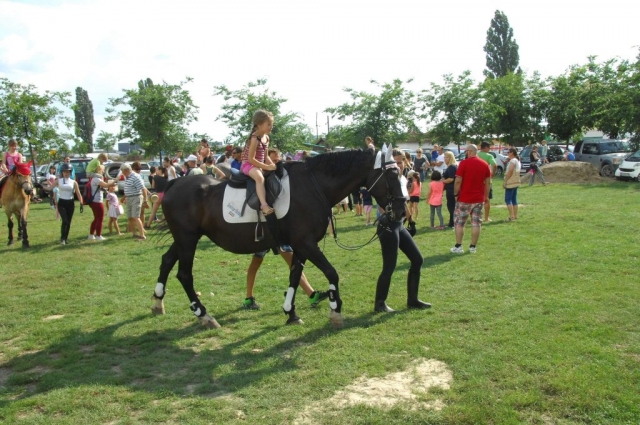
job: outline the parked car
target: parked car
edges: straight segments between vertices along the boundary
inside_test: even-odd
[[[548,144],[547,149],[546,158],[549,163],[558,161],[562,161],[564,158],[565,150],[566,149],[557,144]],[[521,173],[525,173],[529,171],[530,167],[530,157],[532,149],[534,145],[529,145],[524,147],[520,153],[519,153],[521,165]],[[543,165],[542,160],[538,162],[539,166]],[[538,145],[540,151],[540,145]]]
[[[619,180],[633,180],[640,181],[640,151],[637,151],[625,159],[623,161],[620,165],[615,172],[615,177]]]
[[[71,158],[70,162],[74,170],[75,175],[75,179],[81,187],[89,181],[86,171],[87,166],[92,159],[87,157],[78,158],[74,157],[75,158]],[[61,165],[64,161],[58,160],[53,163],[57,170],[59,170]]]
[[[150,170],[150,166],[145,162],[140,162],[141,168],[140,175],[142,178],[144,185],[147,189],[151,189],[151,184],[149,180]],[[120,195],[124,194],[124,187],[125,179],[124,175],[120,172],[120,166],[117,167],[118,172],[116,176],[118,191]],[[109,169],[109,176],[114,173],[113,169]],[[132,162],[125,162],[131,166]]]
[[[585,140],[577,142],[573,152],[577,161],[589,162],[597,167],[603,177],[614,177],[616,171],[620,165],[631,152],[631,148],[629,142],[612,139],[600,139],[598,140]]]

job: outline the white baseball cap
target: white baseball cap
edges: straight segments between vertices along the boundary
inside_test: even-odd
[[[193,154],[188,156],[186,161],[195,161],[193,162],[197,161],[197,157]]]

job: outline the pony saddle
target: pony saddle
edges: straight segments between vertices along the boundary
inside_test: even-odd
[[[256,191],[256,181],[243,173],[232,174],[232,178],[228,181],[228,185],[233,188],[239,189],[246,188],[246,198],[241,211],[241,216],[243,216],[247,204],[251,208],[260,211],[260,203]],[[283,175],[283,164],[280,162],[276,164],[277,168],[274,172],[265,172],[265,180],[266,200],[269,205],[273,205],[280,194],[282,190],[282,185],[280,180]]]

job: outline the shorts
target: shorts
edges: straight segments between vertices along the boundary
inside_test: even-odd
[[[140,217],[141,208],[142,200],[142,195],[135,196],[126,196],[126,214],[129,219],[138,218]]]
[[[344,205],[348,204],[349,200],[349,198],[347,197],[343,199],[339,202],[340,205]]]
[[[293,249],[288,245],[281,245],[280,248],[280,252],[293,252]],[[269,251],[270,250],[266,250],[264,251],[258,252],[254,254],[254,257],[260,258],[264,258]]]
[[[364,205],[363,208],[365,213],[368,214],[372,211],[373,206],[371,205]]]
[[[470,213],[472,218],[471,223],[472,227],[481,227],[481,223],[482,211],[484,203],[467,203],[457,202],[455,206],[454,215],[454,223],[455,227],[464,227],[468,217]]]
[[[420,199],[420,197],[418,196],[411,196],[410,198],[410,202],[415,203],[419,203]]]
[[[241,165],[241,172],[246,175],[249,176],[249,172],[252,170],[250,169],[257,168],[250,163],[249,161],[245,162]]]

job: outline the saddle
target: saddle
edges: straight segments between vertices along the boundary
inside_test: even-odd
[[[227,184],[233,188],[240,189],[246,188],[246,198],[242,208],[240,216],[243,216],[247,205],[251,208],[260,211],[260,202],[257,195],[256,188],[256,181],[243,173],[233,174]],[[266,200],[269,205],[273,205],[280,194],[282,190],[282,185],[280,180],[283,175],[283,165],[281,162],[276,165],[276,171],[265,172],[265,182]]]

